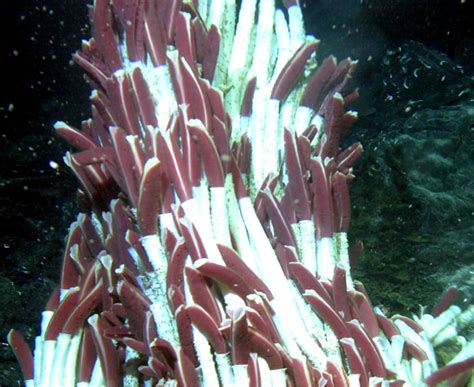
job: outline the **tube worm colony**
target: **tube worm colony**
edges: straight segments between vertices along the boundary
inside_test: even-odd
[[[238,16],[235,0],[95,0],[89,11],[93,36],[73,58],[84,70],[92,86],[92,116],[79,130],[59,121],[56,125],[57,132],[78,151],[64,158],[81,183],[80,200],[84,208],[70,228],[63,264],[60,289],[53,294],[42,317],[42,333],[36,340],[33,356],[19,333],[12,330],[8,338],[19,359],[27,386],[177,386],[406,386],[433,385],[449,379],[451,387],[464,384],[474,363],[474,343],[467,343],[452,363],[438,371],[434,348],[458,336],[457,332],[474,319],[473,308],[463,312],[452,304],[452,289],[432,314],[413,319],[401,316],[387,317],[380,308],[373,307],[363,285],[351,278],[347,236],[350,218],[348,183],[354,178],[351,167],[363,151],[359,142],[342,149],[341,142],[358,116],[345,108],[358,96],[349,83],[357,62],[347,59],[338,63],[333,56],[316,62],[317,39],[305,33],[301,8],[296,0],[285,0],[283,9],[276,8],[274,0],[242,0]]]

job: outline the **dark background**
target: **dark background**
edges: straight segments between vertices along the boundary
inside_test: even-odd
[[[10,328],[20,329],[29,340],[36,334],[41,311],[50,292],[57,285],[64,237],[76,211],[74,200],[76,183],[61,161],[67,148],[54,134],[52,126],[55,121],[63,120],[75,126],[89,117],[89,89],[78,68],[71,64],[71,55],[80,45],[80,40],[89,36],[86,1],[68,0],[35,1],[18,0],[0,2],[1,27],[0,54],[1,78],[0,93],[0,296],[0,386],[16,385],[18,369],[4,338]],[[359,60],[357,81],[361,96],[358,106],[361,116],[353,138],[364,137],[369,141],[382,130],[383,114],[384,101],[380,97],[380,69],[388,50],[395,50],[410,41],[419,42],[427,49],[443,53],[463,69],[467,77],[472,80],[473,58],[472,16],[474,12],[473,1],[361,0],[324,0],[320,1],[303,1],[307,31],[321,39],[320,59],[331,53],[340,58],[349,56]],[[382,292],[374,289],[375,303],[388,303],[393,310],[406,311],[406,305],[398,305]],[[429,299],[416,289],[407,289],[414,304],[433,304],[436,294]],[[353,186],[352,202],[357,205],[366,195],[357,179]],[[364,239],[365,224],[354,217],[354,237]],[[379,258],[369,246],[363,258],[360,276],[364,276],[364,261]],[[363,278],[370,284],[377,282],[381,272],[374,272],[371,278]],[[357,170],[358,176],[364,175],[366,170]],[[438,294],[443,290],[436,288],[434,293]],[[370,205],[377,208],[377,201]]]

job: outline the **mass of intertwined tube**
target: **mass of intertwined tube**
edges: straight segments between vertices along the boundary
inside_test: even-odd
[[[55,129],[75,150],[64,158],[80,182],[79,199],[82,211],[70,228],[64,256],[60,288],[51,297],[42,320],[41,334],[36,340],[33,356],[19,334],[13,330],[8,337],[19,359],[28,386],[299,386],[407,386],[434,385],[448,379],[451,386],[464,384],[474,363],[474,344],[464,342],[457,332],[474,320],[474,309],[463,312],[449,301],[451,290],[435,312],[417,319],[400,316],[389,317],[372,304],[362,284],[351,279],[347,235],[350,218],[348,184],[354,177],[351,167],[363,152],[359,142],[343,148],[342,142],[358,115],[347,108],[359,95],[350,82],[357,62],[347,59],[338,63],[334,57],[317,60],[318,39],[305,33],[302,10],[297,0],[286,0],[280,9],[273,0],[220,0],[95,0],[90,9],[92,36],[73,57],[76,63],[83,68],[91,85],[92,118],[83,122],[79,130],[59,121]],[[463,349],[451,364],[438,371],[434,347],[457,339]]]

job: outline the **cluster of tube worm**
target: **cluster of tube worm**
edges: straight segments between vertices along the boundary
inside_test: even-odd
[[[457,331],[473,320],[473,309],[464,312],[450,303],[450,291],[433,315],[425,315],[417,321],[403,316],[386,317],[380,308],[374,308],[362,284],[351,279],[347,237],[350,217],[348,182],[354,178],[351,167],[363,151],[359,142],[342,149],[341,142],[358,115],[345,109],[358,95],[349,82],[357,62],[330,57],[316,64],[317,39],[305,34],[301,8],[296,0],[285,0],[283,9],[277,9],[273,0],[242,0],[238,14],[235,0],[184,1],[174,0],[95,0],[90,9],[92,36],[74,56],[92,84],[92,116],[78,130],[60,121],[56,125],[57,132],[78,151],[64,158],[82,184],[78,196],[82,211],[70,228],[63,263],[60,288],[52,296],[43,315],[41,335],[37,337],[33,356],[19,333],[12,331],[8,338],[19,359],[27,386],[174,386],[403,386],[434,385],[449,378],[451,385],[462,385],[473,362],[473,345],[469,343],[453,363],[438,371],[433,347],[457,336]]]

